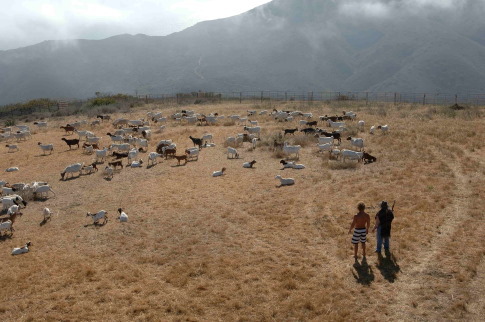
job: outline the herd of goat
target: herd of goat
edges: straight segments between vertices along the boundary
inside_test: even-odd
[[[91,174],[98,171],[98,165],[106,162],[103,169],[104,178],[109,180],[123,167],[140,168],[145,164],[150,167],[158,163],[159,158],[174,158],[178,165],[192,161],[197,161],[201,150],[208,147],[215,147],[213,134],[207,133],[201,137],[188,136],[194,146],[178,151],[176,143],[169,139],[160,140],[155,146],[155,151],[149,153],[149,145],[153,133],[162,133],[170,121],[197,125],[215,125],[225,119],[231,120],[241,125],[243,132],[226,138],[223,145],[227,147],[227,158],[239,159],[240,155],[237,149],[247,141],[253,150],[257,147],[262,135],[261,127],[255,119],[257,115],[272,117],[275,121],[290,125],[298,117],[303,118],[298,121],[299,128],[286,128],[272,139],[273,151],[279,150],[288,157],[280,161],[282,168],[305,169],[305,165],[287,160],[292,156],[299,160],[301,145],[290,145],[286,139],[298,132],[315,137],[319,152],[328,152],[329,157],[344,162],[351,159],[368,163],[376,162],[376,158],[365,152],[363,138],[349,136],[345,138],[355,150],[340,149],[343,136],[347,130],[346,121],[355,122],[358,129],[364,131],[365,124],[364,120],[356,121],[356,114],[352,112],[344,112],[340,115],[332,116],[320,116],[318,121],[312,119],[314,114],[297,111],[248,111],[247,116],[233,115],[226,117],[217,113],[205,115],[186,110],[164,117],[161,112],[147,112],[147,119],[133,120],[122,118],[112,121],[113,130],[105,134],[111,142],[108,147],[101,147],[101,139],[92,130],[103,122],[111,122],[110,115],[98,115],[95,121],[84,120],[71,123],[59,127],[65,131],[65,135],[77,135],[77,138],[61,137],[69,149],[81,149],[83,154],[93,155],[93,161],[87,165],[82,162],[70,164],[61,171],[61,181],[76,176]],[[27,206],[27,199],[48,198],[48,193],[56,194],[47,182],[17,183],[12,184],[0,180],[2,208],[7,217],[0,219],[0,235],[13,234],[15,218],[22,215],[21,208]],[[29,125],[17,125],[0,129],[0,139],[7,142],[8,153],[19,152],[19,143],[33,137]],[[88,215],[96,225],[103,219],[103,224],[107,222],[107,212],[103,210]],[[43,155],[52,154],[54,147],[53,143],[37,142]],[[282,186],[293,185],[296,180],[276,175],[275,179],[279,180]],[[385,134],[389,132],[389,125],[370,127],[369,133],[373,135],[377,129]],[[47,122],[34,122],[35,131],[48,128]],[[118,219],[124,223],[129,218],[120,207]],[[25,253],[32,242],[28,242],[24,247],[16,249],[15,254]],[[47,207],[43,209],[44,220],[50,220],[51,212]],[[213,177],[224,176],[226,167],[212,173]],[[242,163],[244,168],[253,168],[256,161]],[[323,122],[330,130],[317,128],[319,121]],[[18,167],[9,167],[6,172],[20,171]],[[147,162],[142,161],[141,153],[147,153]],[[15,140],[17,144],[11,142]]]

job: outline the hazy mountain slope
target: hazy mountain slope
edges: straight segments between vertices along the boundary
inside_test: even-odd
[[[308,90],[485,92],[485,39],[483,35],[485,24],[479,18],[484,11],[483,1],[467,2],[458,9],[443,8],[411,7],[402,1],[365,2],[322,0],[276,0],[238,16],[200,23],[183,31],[164,37],[121,35],[102,40],[81,40],[61,42],[47,41],[33,46],[0,52],[0,104],[40,97],[92,97],[96,91],[134,93],[170,93],[180,91]]]

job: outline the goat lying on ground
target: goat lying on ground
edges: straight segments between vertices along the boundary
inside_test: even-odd
[[[364,151],[363,152],[363,156],[364,164],[368,164],[371,163],[376,162],[377,158]]]
[[[257,162],[254,160],[250,162],[247,162],[243,163],[243,167],[246,168],[253,168],[253,165]]]
[[[32,244],[29,240],[23,247],[19,248],[14,248],[11,253],[11,255],[18,255],[23,254],[29,252],[29,247],[33,245]]]
[[[128,215],[124,212],[122,208],[118,208],[118,211],[120,215],[117,219],[119,219],[120,222],[127,222],[128,220]]]
[[[296,182],[295,181],[293,178],[282,178],[281,175],[277,175],[276,174],[275,179],[279,179],[281,183],[281,186],[292,185]]]
[[[214,177],[216,177],[224,175],[224,173],[226,169],[225,167],[223,168],[219,171],[214,171],[212,175]]]

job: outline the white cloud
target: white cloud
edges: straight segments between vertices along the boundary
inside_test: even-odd
[[[73,0],[69,1],[57,0],[44,1],[40,0],[0,0],[0,50],[9,49],[35,44],[44,40],[79,39],[100,39],[119,34],[128,33],[133,34],[142,33],[150,35],[166,35],[186,28],[200,21],[226,17],[238,14],[270,1],[268,0],[171,0]]]
[[[340,8],[340,12],[343,14],[352,16],[359,15],[370,17],[383,17],[388,15],[390,11],[390,6],[379,1],[350,1],[352,2],[343,3]]]

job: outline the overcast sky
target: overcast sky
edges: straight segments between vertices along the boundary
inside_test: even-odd
[[[141,33],[154,36],[165,35],[184,29],[200,21],[215,19],[236,15],[268,2],[270,0],[73,0],[69,1],[57,0],[0,0],[0,50],[11,49],[31,45],[47,40],[78,39],[101,39],[124,33],[135,34]]]

